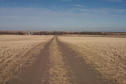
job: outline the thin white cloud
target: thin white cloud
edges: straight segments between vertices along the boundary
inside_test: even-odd
[[[55,29],[61,29],[66,28],[77,29],[77,28],[81,30],[81,28],[87,27],[87,26],[91,28],[104,27],[111,27],[113,28],[117,26],[122,27],[126,27],[126,23],[125,25],[126,19],[126,15],[122,15],[118,14],[120,16],[112,16],[116,13],[125,13],[126,11],[126,10],[122,9],[106,9],[108,8],[101,9],[96,9],[78,8],[70,8],[63,11],[64,10],[55,10],[40,8],[0,8],[0,29],[3,28],[21,28],[21,27],[25,29],[25,28],[32,29],[36,28],[41,29],[48,28],[48,31],[50,28]]]
[[[86,8],[80,5],[76,5],[75,7],[66,9],[67,10],[60,10],[56,9],[58,10],[53,10],[46,8],[0,8],[0,16],[5,16],[9,15],[7,16],[13,15],[11,16],[15,15],[24,16],[22,15],[29,16],[36,16],[47,15],[51,15],[49,14],[54,15],[68,15],[73,14],[71,15],[80,14],[88,14],[92,15],[97,14],[112,15],[126,15],[126,9],[120,9],[106,8]]]
[[[80,13],[93,14],[102,15],[100,14],[105,15],[120,15],[118,16],[122,15],[126,15],[126,9],[121,9],[107,8],[91,8],[77,7],[73,8],[75,7],[73,7],[72,11],[79,12]]]
[[[72,1],[74,0],[59,0],[65,2]]]
[[[85,5],[78,4],[74,4],[71,6],[75,7],[79,7],[80,8],[85,7]]]
[[[113,2],[123,2],[123,0],[103,0],[101,1]]]

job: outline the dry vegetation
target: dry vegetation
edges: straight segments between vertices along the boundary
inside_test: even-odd
[[[71,35],[66,36],[59,36],[58,39],[76,52],[78,56],[82,57],[84,61],[91,65],[93,67],[99,72],[100,72],[104,79],[108,80],[112,80],[116,82],[118,84],[126,84],[126,58],[126,38],[115,37],[91,36],[78,35],[78,36],[73,35]],[[12,78],[16,77],[15,73],[18,73],[30,64],[36,59],[38,55],[41,52],[40,49],[45,47],[43,46],[53,37],[51,36],[35,36],[21,35],[23,36],[15,35],[1,35],[0,38],[0,84],[6,84],[6,82]],[[74,81],[73,74],[70,73],[75,70],[70,70],[70,65],[67,65],[65,58],[64,60],[65,55],[65,51],[61,50],[59,46],[64,47],[60,45],[59,45],[56,39],[54,39],[49,46],[49,51],[48,68],[50,70],[47,70],[49,77],[49,83],[52,84],[73,84],[70,80]],[[37,47],[36,46],[41,44],[41,46]],[[71,55],[71,51],[69,54]],[[34,51],[33,52],[33,53],[30,52]]]
[[[51,39],[52,36],[31,36],[23,35],[25,36],[11,35],[1,35],[0,38],[0,84],[5,84],[6,82],[7,81],[13,77],[16,72],[18,72],[21,67],[30,59],[31,59],[31,57],[27,55],[25,57],[25,53],[32,49],[33,48],[41,43],[43,43],[43,44],[50,39]]]
[[[77,52],[78,52],[78,56],[82,56],[85,61],[93,66],[96,70],[100,72],[103,77],[108,80],[112,80],[116,82],[118,84],[126,84],[126,53],[126,38],[122,38],[106,37],[91,37],[85,36],[87,37],[81,36],[62,36],[58,38],[65,43],[70,47]]]

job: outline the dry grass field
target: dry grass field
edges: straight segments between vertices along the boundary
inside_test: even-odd
[[[118,84],[126,84],[126,38],[112,37],[104,37],[96,36],[98,37],[92,36],[94,37],[90,36],[60,36],[59,39],[76,52],[78,52],[78,56],[82,57],[84,60],[85,61],[97,70],[104,78],[104,79],[108,80],[112,80]]]
[[[43,42],[43,44],[48,41],[48,40],[52,38],[52,36],[29,36],[25,35],[27,36],[23,35],[25,36],[11,35],[1,35],[0,38],[0,84],[5,84],[7,80],[8,81],[16,72],[19,72],[19,70],[27,61],[32,59],[32,55],[25,55],[26,53],[27,52],[31,50],[31,49],[35,47],[41,43],[42,44]]]
[[[1,35],[0,38],[0,84],[126,84],[126,52],[126,38],[122,37],[124,38],[113,36],[94,36],[86,35],[88,36],[82,35],[71,35],[53,36],[49,36],[41,35],[43,36],[27,35]]]

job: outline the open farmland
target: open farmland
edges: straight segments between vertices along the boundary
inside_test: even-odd
[[[61,41],[71,48],[72,49],[77,52],[78,52],[78,56],[82,57],[84,60],[86,62],[96,69],[106,80],[112,80],[116,82],[114,83],[121,84],[126,84],[126,38],[110,37],[105,37],[85,36],[87,37],[83,36],[62,36],[61,38],[60,36],[60,41]]]
[[[126,61],[126,38],[114,37],[89,36],[79,35],[77,36],[73,35],[51,36],[46,35],[48,36],[42,35],[43,36],[25,35],[1,35],[0,38],[0,84],[126,84],[126,65],[125,67]]]
[[[36,47],[41,44],[41,45],[45,45],[43,44],[48,41],[50,38],[51,40],[51,36],[23,36],[9,35],[11,36],[7,35],[4,35],[0,36],[0,84],[4,84],[5,83],[17,72],[19,72],[19,68],[20,70],[28,60],[33,60],[34,57],[32,55],[28,54],[26,54],[26,52],[30,52],[30,50],[35,48]],[[42,48],[44,46],[41,46],[41,47]],[[36,52],[33,53],[36,54]]]

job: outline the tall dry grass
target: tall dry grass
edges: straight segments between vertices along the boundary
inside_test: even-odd
[[[78,56],[82,56],[84,60],[85,61],[90,64],[99,72],[100,72],[103,77],[108,80],[112,80],[116,82],[118,84],[126,84],[126,38],[122,38],[106,37],[89,37],[71,36],[63,36],[58,38],[65,43],[70,47],[77,52],[78,52]]]
[[[23,66],[24,66],[25,62],[27,62],[30,58],[30,56],[25,56],[25,53],[29,51],[32,48],[37,45],[41,43],[43,43],[49,40],[49,38],[50,40],[52,36],[29,36],[25,35],[27,36],[23,35],[25,36],[11,35],[1,35],[0,38],[0,84],[5,84],[10,78],[11,80],[11,76],[12,78],[16,72],[18,72],[19,69]]]

